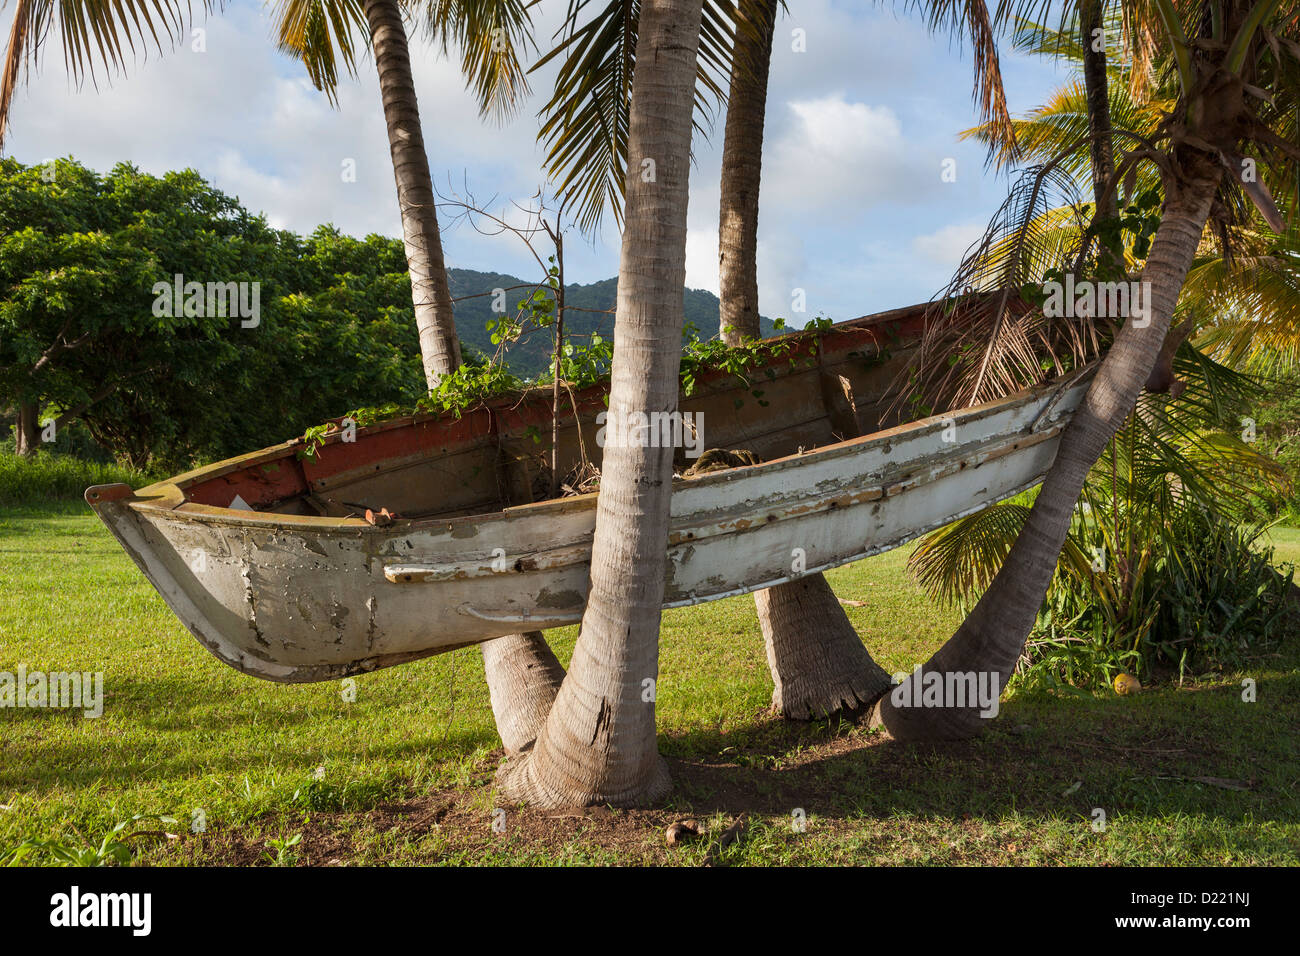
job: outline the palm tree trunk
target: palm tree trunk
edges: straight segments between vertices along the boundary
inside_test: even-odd
[[[1104,46],[1099,50],[1094,49],[1094,30],[1104,29],[1101,3],[1097,0],[1089,0],[1080,6],[1081,40],[1083,47],[1083,72],[1090,133],[1092,137],[1090,146],[1096,208],[1099,219],[1116,216],[1117,206],[1115,194],[1104,186],[1114,169],[1112,124],[1110,115],[1107,67],[1107,57]]]
[[[667,768],[657,749],[654,700],[658,669],[658,638],[665,576],[673,449],[669,447],[605,447],[592,553],[590,594],[570,669],[535,747],[504,765],[497,779],[505,796],[549,807],[598,804],[641,805],[662,799],[672,787]],[[629,123],[625,218],[619,275],[609,415],[676,411],[678,405],[688,189],[694,87],[702,0],[643,0]]]
[[[734,348],[748,338],[761,338],[757,281],[757,232],[767,88],[777,6],[776,0],[743,0],[737,13],[753,28],[738,27],[729,94],[722,163],[719,240],[720,325],[723,341]],[[772,708],[789,719],[819,719],[843,710],[854,712],[874,703],[889,687],[889,677],[873,662],[824,577],[817,574],[754,594],[774,686]]]
[[[760,338],[756,257],[761,167],[767,91],[777,0],[742,0],[737,16],[752,26],[752,32],[741,25],[737,27],[722,157],[719,239],[720,327],[724,343],[737,346],[746,338]]]
[[[400,6],[395,0],[364,0],[364,9],[370,31],[378,75],[399,202],[406,255],[411,278],[412,296],[426,379],[431,390],[442,376],[460,365],[461,357],[437,220],[434,195],[410,63],[409,51]]]
[[[408,45],[399,5],[393,0],[364,0],[378,73],[400,208],[413,303],[427,385],[432,390],[442,376],[454,371],[462,363],[436,212],[435,200],[412,75]],[[502,740],[507,752],[518,752],[533,741],[546,715],[564,671],[540,632],[512,635],[482,645],[485,672]]]
[[[1065,433],[1026,524],[988,590],[951,639],[923,667],[922,674],[996,674],[999,689],[1004,688],[1019,659],[1055,569],[1086,475],[1132,410],[1160,352],[1183,283],[1194,256],[1223,172],[1215,158],[1185,146],[1175,152],[1175,167],[1185,171],[1179,189],[1172,189],[1141,280],[1149,284],[1149,324],[1141,328],[1131,319],[1122,327]],[[907,679],[913,686],[881,699],[873,722],[884,725],[896,739],[956,739],[975,735],[984,727],[977,706],[960,706],[945,693],[942,706],[901,706],[896,700],[919,700],[922,696],[913,676]]]
[[[755,593],[755,603],[765,639],[767,656],[774,683],[772,708],[789,719],[818,720],[839,713],[853,714],[864,710],[885,694],[891,686],[890,676],[872,660],[823,575],[817,574]]]
[[[497,729],[508,755],[520,753],[532,746],[545,722],[566,673],[539,631],[526,634],[514,634],[480,644]]]

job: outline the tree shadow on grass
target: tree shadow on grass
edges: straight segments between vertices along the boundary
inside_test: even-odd
[[[884,734],[842,724],[797,725],[774,718],[758,719],[726,735],[709,729],[676,735],[665,746],[676,786],[671,805],[694,813],[789,815],[796,809],[829,817],[884,817],[904,813],[958,820],[966,816],[998,818],[1013,814],[1090,818],[1096,807],[1154,814],[1204,814],[1229,819],[1300,821],[1300,800],[1293,783],[1300,775],[1300,759],[1293,742],[1299,676],[1289,675],[1259,683],[1260,701],[1273,699],[1273,705],[1243,703],[1234,686],[1158,691],[1139,698],[1059,698],[1043,695],[1009,701],[983,735],[972,740],[919,745],[894,742]]]

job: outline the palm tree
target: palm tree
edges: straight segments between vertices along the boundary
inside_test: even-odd
[[[723,341],[732,346],[742,345],[746,338],[761,338],[758,308],[757,233],[767,91],[778,0],[744,0],[737,6],[737,25],[725,123],[720,190],[719,237],[719,273],[720,329]]]
[[[399,204],[416,321],[427,383],[430,389],[462,363],[459,344],[455,331],[453,310],[436,213],[435,197],[424,142],[401,9],[396,0],[362,0],[378,75]]]
[[[1184,349],[1183,369],[1190,387],[1174,404],[1159,394],[1145,395],[1089,478],[1058,572],[1091,574],[1079,531],[1106,514],[1118,524],[1132,523],[1134,515],[1145,515],[1148,527],[1137,535],[1145,546],[1156,523],[1165,522],[1170,508],[1190,503],[1236,520],[1248,495],[1237,476],[1244,474],[1268,481],[1276,476],[1277,466],[1235,437],[1236,414],[1245,414],[1254,395],[1215,358],[1236,369],[1251,370],[1267,359],[1273,371],[1295,367],[1295,344],[1300,338],[1300,271],[1293,237],[1265,237],[1259,221],[1234,229],[1233,257],[1225,258],[1208,226],[1179,301],[1180,313],[1195,315],[1205,331]],[[1133,85],[1131,57],[1107,59],[1105,79],[1087,81],[1089,29],[1059,31],[1024,22],[1016,29],[1015,46],[1027,52],[1062,58],[1079,64],[1083,80],[1070,82],[1013,123],[1025,158],[1046,163],[1057,157],[1082,186],[1090,178],[1100,218],[1118,215],[1114,194],[1099,195],[1110,173],[1098,178],[1094,115],[1103,114],[1104,137],[1110,139],[1112,113],[1121,136],[1152,137],[1175,98],[1147,83]],[[935,600],[971,605],[992,579],[1023,525],[1030,508],[1018,500],[995,505],[926,536],[915,549],[908,565]],[[1031,268],[1040,278],[1054,263],[1051,255],[1083,242],[1081,224],[1068,207],[1048,209],[1033,224],[1044,240],[1039,250],[1049,253]],[[1149,169],[1133,180],[1133,191],[1159,190],[1159,172]],[[1141,261],[1130,240],[1119,248],[1125,270]],[[995,146],[992,130],[986,123],[962,133]],[[1097,86],[1107,91],[1109,102],[1099,110],[1091,93]],[[1109,541],[1106,553],[1122,554],[1125,542]],[[1002,167],[1013,159],[998,149],[993,160]]]
[[[399,203],[423,363],[430,390],[462,364],[436,212],[436,203],[422,131],[401,7],[396,0],[359,0],[378,72]],[[482,113],[506,113],[527,88],[515,51],[516,44],[526,37],[529,19],[523,0],[427,0],[421,12],[428,31],[446,50],[453,39],[462,50],[462,69],[478,96]],[[509,635],[481,645],[486,679],[499,734],[507,753],[518,753],[533,743],[557,694],[565,672],[540,631]],[[340,56],[349,72],[356,74],[351,32],[360,22],[355,0],[281,0],[276,13],[281,48],[302,60],[316,86],[334,100]]]
[[[1286,477],[1279,465],[1240,435],[1240,417],[1258,401],[1261,387],[1248,376],[1215,362],[1189,344],[1178,355],[1179,374],[1188,385],[1176,400],[1156,392],[1145,393],[1088,476],[1044,609],[1050,609],[1064,596],[1088,601],[1109,626],[1080,657],[1093,665],[1121,669],[1150,647],[1149,637],[1158,617],[1159,591],[1151,586],[1179,573],[1175,564],[1160,562],[1161,555],[1188,542],[1170,535],[1193,514],[1233,526],[1254,523],[1250,500],[1262,484],[1277,494],[1285,491]],[[996,574],[1028,517],[1030,507],[1020,498],[995,504],[925,537],[910,556],[908,567],[933,600],[965,607],[972,605]],[[1038,622],[1045,628],[1052,623],[1049,615]]]
[[[723,342],[736,348],[762,336],[758,308],[757,237],[762,154],[769,70],[778,0],[743,0],[738,7],[724,137],[720,190],[719,237],[720,329]],[[818,573],[755,593],[755,603],[773,681],[772,710],[790,719],[819,719],[841,711],[852,713],[873,704],[890,686],[889,676],[874,662],[823,575]]]
[[[1195,316],[1199,328],[1193,340],[1213,357],[1229,365],[1262,374],[1284,373],[1300,364],[1300,235],[1293,230],[1280,235],[1271,232],[1257,211],[1229,189],[1220,191],[1219,202],[1235,204],[1236,222],[1225,228],[1230,240],[1225,244],[1216,224],[1208,223],[1179,301],[1180,315]],[[1042,104],[1013,122],[1023,158],[1046,164],[1060,158],[1061,167],[1081,182],[1091,176],[1095,191],[1097,158],[1090,139],[1098,107],[1086,80],[1087,52],[1074,29],[1057,30],[1022,21],[1015,32],[1015,47],[1027,53],[1062,58],[1080,65],[1084,80],[1068,82]],[[1120,56],[1106,58],[1108,99],[1102,122],[1109,140],[1113,133],[1132,143],[1157,135],[1162,120],[1177,104],[1176,77],[1170,74],[1160,83],[1153,69],[1131,50],[1122,50]],[[1045,240],[1054,235],[1046,249],[1077,245],[1082,239],[1081,222],[1066,208],[1049,209],[1032,227]],[[1158,167],[1148,165],[1132,170],[1124,191],[1132,195],[1162,188]],[[997,137],[988,123],[962,133],[991,147],[995,165],[1006,168],[1017,159],[997,146]],[[1293,211],[1296,199],[1294,188],[1275,196],[1280,207]],[[1099,207],[1099,218],[1117,215],[1114,192]],[[1112,14],[1106,29],[1118,34],[1122,23]],[[1140,261],[1129,248],[1124,267],[1133,267]]]
[[[1079,20],[1083,62],[1083,77],[1089,125],[1089,138],[1094,195],[1098,215],[1104,217],[1116,215],[1115,195],[1105,187],[1114,168],[1106,47],[1106,23],[1101,0],[1081,0]]]
[[[992,672],[1004,687],[1022,652],[1070,529],[1074,508],[1092,466],[1131,413],[1165,345],[1179,297],[1222,187],[1249,197],[1274,233],[1287,228],[1269,193],[1267,182],[1292,182],[1300,156],[1300,145],[1294,142],[1300,48],[1280,40],[1295,34],[1300,12],[1278,0],[1223,0],[1205,18],[1180,10],[1172,0],[1155,0],[1154,7],[1179,83],[1177,104],[1161,125],[1160,132],[1115,159],[1118,177],[1142,161],[1158,166],[1166,199],[1140,278],[1150,291],[1142,322],[1126,316],[1060,442],[1056,457],[1022,529],[995,579],[951,639],[923,666],[923,673],[950,675]],[[966,738],[983,728],[977,710],[946,699],[943,707],[899,707],[887,696],[877,706],[877,719],[898,739]]]
[[[369,41],[379,79],[412,288],[412,297],[427,384],[430,389],[462,363],[439,231],[434,192],[411,69],[404,6],[399,0],[277,0],[273,13],[280,49],[302,61],[315,85],[335,101],[340,59],[349,74],[356,76],[354,32],[361,31]],[[441,43],[444,55],[453,41],[461,51],[462,70],[474,88],[483,114],[507,112],[526,89],[516,47],[527,40],[530,23],[525,0],[427,0],[409,5],[430,36]]]
[[[720,224],[720,324],[724,341],[733,346],[760,336],[756,272],[756,235],[767,83],[776,11],[775,0],[704,0],[695,94],[697,127],[703,129],[712,117],[712,105],[727,100]],[[561,58],[555,93],[543,109],[544,123],[539,137],[549,145],[546,164],[566,205],[575,208],[583,229],[596,229],[607,207],[617,214],[626,175],[627,95],[634,74],[638,0],[610,0],[581,25],[577,15],[591,0],[571,0],[565,36],[537,65]],[[789,718],[810,719],[865,708],[889,686],[887,676],[872,660],[824,578],[819,574],[755,595],[774,684],[773,707]],[[975,49],[976,97],[982,113],[1007,135],[1002,146],[1015,150],[999,72],[993,21],[983,0],[939,0],[924,5],[932,27],[969,34]]]
[[[760,336],[757,272],[757,234],[763,137],[770,58],[777,10],[776,0],[744,0],[738,6],[722,162],[719,239],[720,323],[723,341],[735,347]],[[872,659],[823,575],[815,574],[755,593],[755,603],[774,686],[772,709],[791,719],[818,719],[842,711],[849,713],[870,707],[890,686],[889,676]],[[1015,139],[1006,107],[992,25],[984,0],[961,3],[932,3],[925,9],[932,28],[968,33],[975,47],[976,97],[989,120],[987,127],[1002,149],[1014,155]]]
[[[498,779],[506,796],[546,806],[608,803],[620,806],[654,802],[672,788],[667,768],[657,750],[654,698],[672,480],[672,448],[605,447],[592,555],[590,594],[570,669],[533,750],[505,764]],[[644,0],[640,12],[636,70],[628,122],[626,195],[609,408],[611,414],[676,411],[678,405],[692,109],[700,34],[701,0]]]

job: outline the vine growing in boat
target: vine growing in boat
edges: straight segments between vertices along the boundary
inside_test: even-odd
[[[297,457],[315,462],[327,438],[348,428],[360,428],[416,414],[448,415],[454,418],[491,401],[545,389],[552,392],[552,494],[559,492],[556,462],[561,388],[567,391],[576,408],[573,393],[608,382],[613,355],[613,342],[595,331],[588,335],[564,332],[563,236],[557,226],[544,222],[541,227],[554,242],[557,254],[548,257],[545,277],[518,303],[514,314],[491,320],[485,326],[497,351],[482,361],[470,360],[440,380],[437,387],[411,405],[393,403],[352,409],[341,419],[312,426],[301,435]],[[763,408],[768,406],[761,380],[775,380],[780,359],[787,359],[791,368],[815,366],[822,333],[833,326],[832,319],[820,315],[806,323],[802,331],[817,334],[812,341],[788,334],[769,339],[749,338],[731,347],[718,338],[702,339],[696,326],[688,322],[684,330],[680,377],[683,395],[694,396],[704,375],[722,371],[734,377]],[[546,372],[529,381],[513,374],[506,365],[508,346],[541,329],[553,333],[553,353]],[[780,317],[773,322],[777,332],[786,332],[786,321]],[[542,441],[536,426],[527,432],[535,443]],[[735,399],[738,408],[745,402],[742,398]],[[514,232],[519,227],[501,226]]]

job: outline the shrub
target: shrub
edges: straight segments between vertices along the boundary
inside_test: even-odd
[[[1070,686],[1091,688],[1109,684],[1121,670],[1148,679],[1175,673],[1179,676],[1235,666],[1280,641],[1289,620],[1293,570],[1281,573],[1273,565],[1273,549],[1261,543],[1267,526],[1240,526],[1215,517],[1201,509],[1187,508],[1174,515],[1139,563],[1116,573],[1127,576],[1123,600],[1115,601],[1115,583],[1107,572],[1095,571],[1088,577],[1068,573],[1059,575],[1040,613],[1015,679],[1019,686]]]

